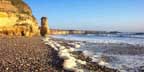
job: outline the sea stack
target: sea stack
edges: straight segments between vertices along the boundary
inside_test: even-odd
[[[41,23],[40,32],[41,36],[45,36],[49,34],[48,21],[47,17],[42,17],[41,19]]]

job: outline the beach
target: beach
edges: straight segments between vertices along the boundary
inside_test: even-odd
[[[53,66],[55,62],[53,61],[54,57],[56,61],[57,59],[56,52],[51,48],[45,45],[40,38],[41,37],[33,37],[29,38],[25,37],[1,37],[0,40],[0,47],[1,45],[0,50],[0,72],[25,72],[23,71],[28,72],[53,72],[62,71],[60,72],[65,71],[61,68],[60,64],[57,64],[57,66]]]
[[[39,37],[30,37],[32,38],[24,37],[1,37],[0,40],[0,71],[3,72],[11,72],[9,71],[16,72],[22,72],[20,71],[33,72],[31,71],[36,72],[70,72],[70,71],[63,68],[64,59],[59,57],[58,52],[58,51],[53,48],[48,44],[46,44],[45,38]],[[82,52],[72,52],[75,57],[76,58],[87,61],[86,62],[86,64],[81,65],[81,63],[78,67],[81,69],[85,69],[85,71],[100,72],[119,72],[118,70],[105,67],[106,66],[101,66],[96,63],[90,61],[90,59],[84,56],[83,56]],[[51,38],[49,42],[51,41],[58,42],[59,42],[65,46],[69,42],[67,42],[60,40],[53,39]]]
[[[63,0],[45,0],[41,1],[29,0],[0,0],[0,72],[144,72],[144,30],[143,26],[144,24],[143,17],[144,10],[142,10],[144,6],[143,5],[144,1],[140,1],[136,0],[132,1],[128,0],[129,1],[121,0],[123,1],[107,0]]]

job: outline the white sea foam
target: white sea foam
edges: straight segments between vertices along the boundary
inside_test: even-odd
[[[93,50],[89,51],[90,49],[84,49],[83,47],[86,45],[84,43],[84,46],[83,46],[79,49],[76,50],[84,50],[83,52],[86,56],[90,56],[92,59],[92,61],[97,62],[100,64],[113,68],[119,69],[122,72],[140,72],[137,69],[139,68],[137,67],[144,66],[144,55],[135,55],[121,54],[123,55],[119,54],[111,54],[103,53],[102,51],[98,52],[94,53],[96,52],[93,52]],[[103,43],[107,44],[111,43],[122,44],[120,43],[130,44],[138,46],[144,46],[144,36],[142,35],[133,35],[125,37],[124,35],[124,37],[112,36],[101,36],[103,37],[99,36],[92,35],[86,36],[79,36],[69,35],[67,36],[52,36],[55,38],[60,38],[68,40],[70,40],[85,41],[91,43]],[[94,45],[93,47],[92,45],[93,48],[90,48],[93,49],[94,49]],[[90,47],[91,47],[91,46],[88,46]],[[98,49],[97,47],[96,49]]]
[[[83,53],[85,56],[93,56],[95,54],[92,52],[90,52],[86,50],[84,50]]]
[[[140,66],[144,66],[144,56],[134,55],[120,55],[106,54],[95,54],[93,55],[89,55],[93,62],[97,62],[99,65],[103,65],[108,67],[111,68],[117,69],[121,71],[122,72],[130,72],[126,70],[129,70],[133,72],[139,72],[138,69]],[[83,53],[87,53],[84,55],[90,54],[88,53],[93,53],[89,51]],[[107,58],[110,58],[111,60],[107,62]],[[103,57],[104,55],[105,57],[106,58]]]
[[[136,72],[138,72],[137,68],[141,66],[144,66],[144,56],[139,56],[125,55],[109,55],[114,57],[118,59],[110,63],[113,68],[117,68],[117,69],[125,71],[124,70],[126,71],[129,70]]]

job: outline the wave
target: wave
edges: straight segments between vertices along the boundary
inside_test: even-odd
[[[119,43],[117,44],[125,43],[129,44],[136,45],[144,46],[144,35],[128,35],[124,34],[120,36],[121,35],[113,34],[98,34],[100,35],[94,34],[89,34],[85,35],[63,35],[51,36],[55,38],[60,38],[68,40],[72,40],[83,41],[95,43]]]
[[[114,46],[110,44],[101,44],[103,45],[91,43],[87,43],[79,49],[77,50],[83,51],[83,52],[85,56],[89,56],[92,60],[94,62],[96,62],[101,65],[108,66],[106,67],[117,69],[122,72],[141,72],[142,69],[140,68],[144,66],[144,56],[143,52],[138,52],[137,54],[137,51],[133,50],[134,48],[133,46],[125,45],[125,43],[122,47],[122,45],[118,45]],[[136,48],[143,51],[144,50],[140,48],[142,47],[138,48]],[[112,50],[113,48],[114,50],[114,51]],[[109,52],[106,52],[107,51]]]
[[[132,34],[124,34],[121,33],[117,34],[87,34],[85,35],[90,37],[93,36],[106,37],[114,37],[127,38],[137,38],[144,39],[144,35]]]
[[[144,67],[144,55],[143,51],[144,45],[144,35],[132,34],[89,34],[85,35],[63,35],[51,36],[51,37],[64,39],[67,40],[85,41],[87,42],[83,42],[84,44],[80,47],[82,48],[76,49],[84,52],[85,56],[89,56],[93,59],[91,60],[100,64],[100,65],[104,65],[108,67],[118,69],[122,72],[141,72],[141,67]]]

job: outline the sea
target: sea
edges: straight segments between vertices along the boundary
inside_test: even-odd
[[[78,51],[83,51],[83,53],[93,59],[91,60],[98,63],[101,65],[108,66],[106,67],[117,69],[121,71],[122,72],[144,72],[144,34],[134,33],[117,33],[115,34],[78,34],[60,35],[52,35],[51,37],[65,40],[69,40],[80,41],[81,46],[78,50],[77,48]]]

